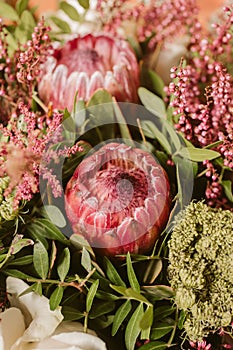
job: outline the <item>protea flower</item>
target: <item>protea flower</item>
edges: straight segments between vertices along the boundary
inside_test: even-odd
[[[137,102],[137,89],[139,86],[139,69],[136,57],[134,53],[126,41],[113,38],[105,34],[97,35],[88,34],[84,36],[80,36],[67,42],[63,47],[57,48],[44,66],[44,72],[38,87],[39,94],[41,98],[45,103],[52,102],[55,108],[62,109],[66,107],[71,111],[76,92],[78,92],[77,97],[87,101],[98,88],[103,88],[109,91],[118,101]]]
[[[102,147],[92,155],[83,160],[76,169],[66,188],[65,197],[66,212],[75,233],[83,235],[93,247],[99,248],[107,255],[124,254],[128,252],[135,253],[143,253],[149,251],[153,246],[158,236],[168,220],[170,199],[168,178],[163,168],[159,165],[151,154],[138,148],[133,148],[124,144],[111,143]]]

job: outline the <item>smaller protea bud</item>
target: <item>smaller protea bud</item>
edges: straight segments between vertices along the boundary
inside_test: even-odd
[[[93,247],[101,248],[104,253],[108,255],[124,254],[128,252],[133,253],[145,253],[151,249],[168,219],[170,202],[168,177],[163,169],[150,153],[137,148],[133,148],[124,144],[111,143],[104,146],[92,155],[83,160],[76,169],[74,174],[68,183],[65,194],[65,203],[67,215],[75,233],[83,235]]]
[[[126,41],[114,38],[107,35],[95,35],[89,34],[84,36],[80,36],[67,42],[64,46],[55,50],[53,56],[49,57],[48,61],[44,66],[44,72],[38,87],[39,94],[42,100],[46,103],[52,102],[55,108],[62,109],[66,107],[70,110],[72,110],[75,94],[77,93],[78,98],[88,101],[94,92],[99,88],[103,88],[109,91],[118,101],[137,102],[137,90],[139,86],[139,68],[136,57],[129,45]]]

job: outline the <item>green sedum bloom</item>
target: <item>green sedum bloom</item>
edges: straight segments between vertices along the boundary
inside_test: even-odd
[[[171,286],[176,290],[175,302],[178,307],[186,312],[186,319],[184,323],[184,328],[188,336],[192,340],[200,340],[211,332],[214,332],[223,327],[229,326],[233,319],[233,214],[231,211],[211,208],[202,202],[192,203],[187,208],[176,217],[174,229],[169,242],[169,274]]]
[[[10,221],[14,219],[17,215],[17,210],[14,210],[13,205],[14,197],[13,193],[6,197],[4,194],[4,193],[7,188],[9,184],[9,177],[5,176],[6,177],[0,177],[0,223],[6,220],[6,221]]]

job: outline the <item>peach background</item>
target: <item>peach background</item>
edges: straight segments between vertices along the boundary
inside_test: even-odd
[[[224,0],[197,0],[197,3],[200,9],[200,20],[203,22],[207,22],[212,12],[213,12],[224,4]],[[38,10],[37,13],[39,14],[43,13],[47,10],[54,10],[57,8],[58,0],[31,0],[30,3],[34,6],[38,6]]]

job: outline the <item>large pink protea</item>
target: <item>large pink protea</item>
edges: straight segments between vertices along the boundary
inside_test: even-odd
[[[152,248],[159,234],[166,224],[169,215],[170,197],[169,193],[170,189],[166,173],[150,153],[137,148],[133,148],[124,144],[111,143],[104,146],[81,162],[66,187],[65,200],[66,211],[74,232],[83,235],[93,247],[101,249],[107,255],[112,255],[129,253],[145,253]]]
[[[46,103],[52,102],[54,107],[60,109],[68,108],[68,110],[72,110],[75,95],[78,91],[77,97],[87,101],[98,88],[103,88],[107,90],[119,101],[137,102],[137,90],[139,86],[139,68],[136,57],[129,45],[126,41],[114,38],[104,34],[96,35],[89,34],[84,36],[80,36],[65,43],[65,45],[55,50],[53,56],[48,58],[47,62],[44,66],[43,73],[38,88],[40,98]]]

